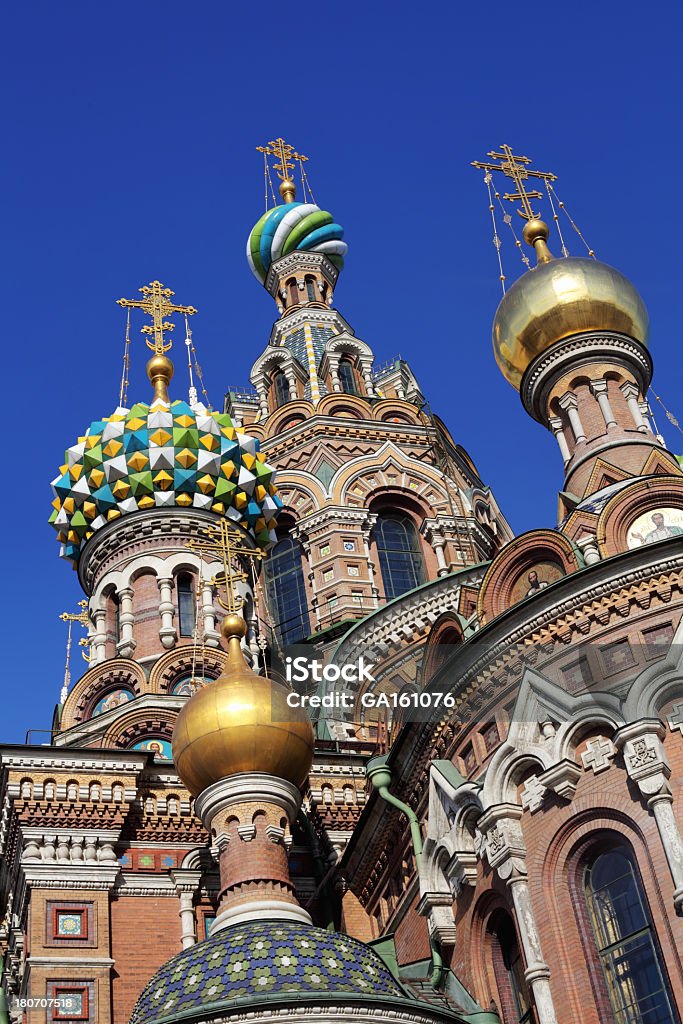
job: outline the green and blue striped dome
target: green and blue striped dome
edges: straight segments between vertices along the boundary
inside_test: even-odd
[[[343,241],[344,229],[335,222],[331,213],[322,210],[314,204],[292,202],[276,206],[264,214],[253,228],[247,240],[247,259],[254,274],[260,282],[264,284],[269,268],[273,262],[295,250],[324,253],[338,269],[342,268],[348,245]]]

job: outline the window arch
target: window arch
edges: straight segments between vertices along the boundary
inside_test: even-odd
[[[611,849],[599,851],[587,864],[584,877],[584,892],[595,945],[616,1024],[640,1024],[645,1020],[658,1024],[673,1024],[677,1021],[660,952],[642,885],[632,853],[626,846],[616,846]]]
[[[195,607],[194,590],[192,576],[188,573],[182,573],[178,575],[176,582],[178,598],[179,628],[180,636],[185,637],[189,637],[193,636],[195,625]]]
[[[343,392],[349,394],[357,394],[357,387],[355,373],[351,360],[348,358],[344,358],[339,361],[338,375],[341,386]]]
[[[286,283],[286,287],[288,292],[289,305],[297,305],[299,301],[297,282],[295,278],[290,278]]]
[[[297,541],[291,536],[284,536],[273,548],[264,565],[264,570],[267,602],[279,640],[283,644],[294,643],[309,635],[310,631],[307,600],[302,563],[301,549]]]
[[[289,402],[290,398],[289,388],[289,384],[286,376],[282,370],[277,370],[273,377],[274,396],[275,408],[279,408]]]
[[[499,910],[492,915],[489,925],[489,930],[492,936],[492,957],[501,1013],[504,1024],[525,1024],[534,1020],[530,993],[525,977],[525,966],[520,949],[515,926],[511,916],[505,910]]]
[[[317,300],[316,292],[315,287],[315,278],[310,275],[306,275],[305,280],[305,284],[306,288],[307,298],[309,302],[313,302]]]
[[[393,513],[381,513],[374,528],[373,534],[379,559],[386,599],[390,600],[424,583],[426,579],[424,564],[420,542],[414,522],[407,514]]]

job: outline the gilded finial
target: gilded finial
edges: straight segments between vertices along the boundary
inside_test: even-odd
[[[531,177],[548,182],[557,181],[557,176],[550,172],[543,172],[529,169],[530,158],[523,156],[516,156],[510,146],[503,144],[501,148],[502,152],[490,151],[487,155],[498,163],[473,161],[472,166],[491,172],[501,172],[514,181],[517,191],[503,194],[503,199],[512,203],[521,202],[522,208],[517,210],[518,214],[527,221],[523,231],[524,240],[535,250],[538,263],[546,263],[553,259],[547,244],[549,229],[532,207],[531,202],[542,198],[542,193],[536,190],[526,190],[524,182]]]
[[[236,629],[241,627],[234,624],[245,622],[237,613],[243,604],[243,599],[235,593],[235,584],[247,580],[247,574],[240,569],[234,569],[233,560],[239,555],[259,560],[266,556],[262,548],[245,548],[243,535],[226,520],[222,519],[218,523],[209,525],[200,539],[191,539],[186,545],[192,550],[218,556],[223,562],[223,571],[211,577],[212,586],[224,586],[226,591],[225,601],[219,596],[218,601],[228,614],[223,621],[223,635],[227,637],[226,628]]]
[[[179,312],[190,316],[198,312],[194,307],[175,304],[170,300],[175,293],[170,288],[165,288],[160,281],[156,280],[139,289],[143,296],[142,300],[130,300],[122,298],[117,300],[117,304],[125,308],[140,309],[152,318],[153,324],[142,327],[142,333],[146,335],[146,345],[154,354],[147,364],[147,374],[154,388],[155,398],[169,402],[168,387],[174,371],[173,362],[165,355],[172,348],[172,341],[165,338],[164,332],[172,332],[175,325],[165,319],[170,313]]]
[[[280,180],[279,191],[285,204],[295,201],[296,187],[292,175],[295,160],[301,162],[308,160],[307,156],[296,152],[290,144],[286,143],[283,138],[279,137],[275,140],[271,140],[264,146],[257,146],[256,150],[268,156],[274,156],[277,161],[273,166]]]

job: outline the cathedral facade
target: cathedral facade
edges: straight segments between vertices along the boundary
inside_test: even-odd
[[[265,148],[281,180],[280,198],[254,226],[247,243],[248,266],[276,303],[277,319],[244,387],[228,389],[222,411],[174,398],[167,316],[193,313],[156,280],[123,304],[148,316],[150,398],[93,422],[69,449],[55,481],[51,522],[84,590],[87,668],[56,707],[49,746],[1,746],[0,902],[1,1020],[153,1024],[282,1016],[489,1024],[674,1024],[683,1007],[679,917],[683,911],[683,843],[679,828],[683,762],[683,471],[651,424],[646,396],[652,374],[647,312],[633,284],[595,258],[552,257],[548,229],[529,206],[523,166],[508,150],[498,170],[514,179],[525,217],[524,239],[538,261],[505,294],[492,325],[496,360],[529,414],[558,440],[559,524],[514,537],[489,485],[428,403],[408,363],[401,357],[381,366],[334,303],[346,250],[341,225],[311,201],[295,202],[292,149],[278,139]],[[283,668],[288,649],[307,652],[330,670],[325,681],[292,695]],[[366,659],[372,673],[345,671]]]

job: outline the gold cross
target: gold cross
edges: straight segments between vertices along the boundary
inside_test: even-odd
[[[291,180],[291,172],[294,167],[293,160],[304,161],[308,159],[305,155],[297,153],[290,144],[286,143],[283,138],[279,137],[275,140],[271,140],[266,146],[256,146],[257,151],[261,152],[267,155],[275,156],[280,162],[273,164],[274,168],[281,180]]]
[[[163,319],[171,313],[179,312],[192,316],[198,311],[193,307],[178,305],[171,302],[171,298],[175,293],[170,289],[164,287],[160,281],[156,280],[138,290],[143,294],[143,300],[130,300],[122,298],[116,301],[122,307],[140,309],[153,318],[153,326],[145,325],[142,329],[143,334],[154,337],[153,341],[146,339],[147,346],[158,355],[162,355],[172,347],[172,341],[165,342],[164,331],[172,332],[175,325]]]
[[[60,620],[70,622],[77,622],[84,626],[89,625],[89,617],[87,609],[88,605],[87,600],[82,600],[78,602],[78,606],[81,608],[81,612],[77,613],[72,613],[64,612],[59,615]]]
[[[524,182],[531,177],[551,182],[558,179],[554,173],[531,170],[527,167],[531,162],[530,158],[523,156],[515,156],[510,146],[503,144],[501,148],[502,152],[491,151],[486,155],[500,163],[492,163],[473,161],[472,166],[489,171],[501,172],[514,181],[518,191],[511,193],[504,193],[503,198],[508,201],[513,202],[521,201],[523,209],[517,211],[527,222],[540,216],[534,212],[531,205],[531,199],[542,199],[542,193],[535,190],[527,191],[524,186]]]
[[[187,545],[191,550],[218,555],[222,558],[223,571],[213,576],[210,581],[213,586],[225,585],[226,591],[226,601],[219,597],[219,604],[229,613],[235,613],[243,606],[244,600],[235,594],[235,584],[247,579],[246,573],[233,567],[233,557],[240,555],[260,560],[266,556],[262,549],[252,549],[244,546],[244,537],[227,520],[223,519],[216,524],[209,525],[201,539],[188,541]]]
[[[78,602],[78,606],[82,610],[78,613],[74,613],[64,612],[59,615],[59,619],[68,623],[68,631],[66,649],[66,656],[64,676],[60,699],[60,703],[64,703],[68,694],[68,690],[71,678],[70,667],[70,661],[72,638],[71,632],[73,623],[77,623],[84,627],[89,626],[88,601],[84,599]],[[87,663],[90,659],[86,651],[81,651],[82,654]],[[88,642],[84,637],[78,644],[84,646]]]

